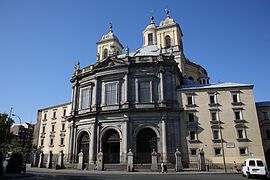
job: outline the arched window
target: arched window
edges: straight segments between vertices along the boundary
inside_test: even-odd
[[[170,48],[171,46],[171,39],[169,35],[166,35],[165,38],[165,46],[166,48]]]
[[[108,55],[108,49],[106,47],[103,51],[103,59],[105,59]]]
[[[153,33],[149,33],[148,36],[148,45],[153,45]]]

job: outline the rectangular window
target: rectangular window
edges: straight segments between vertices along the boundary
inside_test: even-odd
[[[240,155],[248,155],[248,148],[246,147],[240,147],[239,150]]]
[[[65,130],[65,123],[63,123],[62,126],[62,130]]]
[[[215,100],[215,96],[213,95],[211,95],[209,96],[210,100],[210,104],[215,104],[216,103]]]
[[[50,139],[50,144],[52,147],[53,143],[53,139]]]
[[[66,115],[66,109],[64,109],[63,112],[63,117],[67,116]]]
[[[105,87],[105,93],[106,105],[112,105],[117,104],[118,95],[117,92],[117,83],[108,83],[110,84],[106,84]]]
[[[238,99],[238,94],[234,94],[232,95],[233,103],[235,103],[239,102]]]
[[[55,129],[55,125],[52,125],[52,131],[53,133]]]
[[[263,120],[269,120],[268,113],[269,112],[262,112],[263,118]]]
[[[81,90],[81,98],[80,96],[81,100],[81,104],[80,102],[81,109],[86,109],[90,107],[90,88],[85,88]]]
[[[217,112],[211,112],[211,115],[212,121],[216,121],[217,119]]]
[[[44,120],[48,119],[47,118],[47,113],[44,113]]]
[[[42,133],[45,133],[45,126],[41,127],[43,128],[42,131]]]
[[[44,144],[44,139],[41,139],[41,146],[45,145]]]
[[[53,114],[53,118],[56,118],[56,111],[54,111]]]
[[[219,130],[213,130],[213,139],[216,140],[220,139],[219,134]]]
[[[222,155],[222,153],[221,148],[215,148],[215,155],[218,156]]]
[[[144,103],[150,102],[151,100],[150,95],[151,97],[150,90],[151,90],[150,85],[150,81],[141,81],[143,82],[139,82],[139,102]]]
[[[196,139],[196,135],[195,131],[190,131],[190,140],[195,140]]]
[[[267,129],[266,132],[266,139],[269,140],[270,140],[270,129]]]
[[[190,149],[190,152],[192,156],[198,155],[197,154],[197,149]]]
[[[194,122],[194,114],[193,113],[189,113],[189,122]]]
[[[244,139],[245,137],[244,130],[242,129],[238,129],[237,131],[238,139]]]
[[[65,144],[64,143],[64,138],[61,138],[61,145]]]
[[[148,36],[148,45],[153,45],[153,33],[149,33]]]
[[[187,99],[187,103],[188,105],[192,105],[193,104],[193,100],[192,96],[188,96]]]
[[[235,118],[236,120],[240,120],[241,119],[240,112],[241,111],[237,111],[233,112],[235,113]]]

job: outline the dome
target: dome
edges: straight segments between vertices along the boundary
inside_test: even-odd
[[[154,22],[154,17],[152,16],[150,17],[151,21],[150,24],[146,27],[145,32],[147,30],[156,29],[156,26]]]
[[[170,16],[167,16],[164,20],[160,22],[160,26],[166,26],[170,25],[174,25],[177,23],[173,20],[175,19],[170,18]]]

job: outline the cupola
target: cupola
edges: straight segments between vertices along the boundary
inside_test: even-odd
[[[101,40],[97,42],[98,53],[97,57],[97,61],[101,61],[105,59],[110,56],[118,55],[122,54],[122,51],[123,47],[116,35],[113,32],[112,27],[112,23],[110,23],[109,32],[106,34],[102,36]]]
[[[155,45],[157,44],[156,27],[157,28],[154,22],[154,18],[152,15],[151,18],[149,19],[151,19],[150,23],[143,32],[144,42],[144,46]]]

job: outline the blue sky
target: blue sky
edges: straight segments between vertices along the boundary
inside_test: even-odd
[[[133,50],[142,46],[142,32],[150,21],[149,17],[154,14],[156,24],[166,17],[164,8],[168,7],[170,14],[180,25],[183,31],[184,51],[186,56],[191,60],[201,65],[207,69],[211,83],[222,82],[233,82],[254,84],[254,95],[256,101],[270,101],[270,82],[269,78],[270,64],[270,0],[167,0],[138,0],[134,1],[120,0],[110,1],[98,0],[0,0],[0,62],[1,67],[0,76],[1,80],[0,91],[0,112],[8,112],[13,106],[13,112],[22,118],[23,122],[35,122],[38,109],[71,101],[71,85],[69,81],[72,75],[75,63],[79,60],[82,67],[94,63],[97,51],[96,43],[104,34],[108,32],[109,22],[113,22],[113,30],[123,45]],[[14,121],[19,122],[15,116]]]

